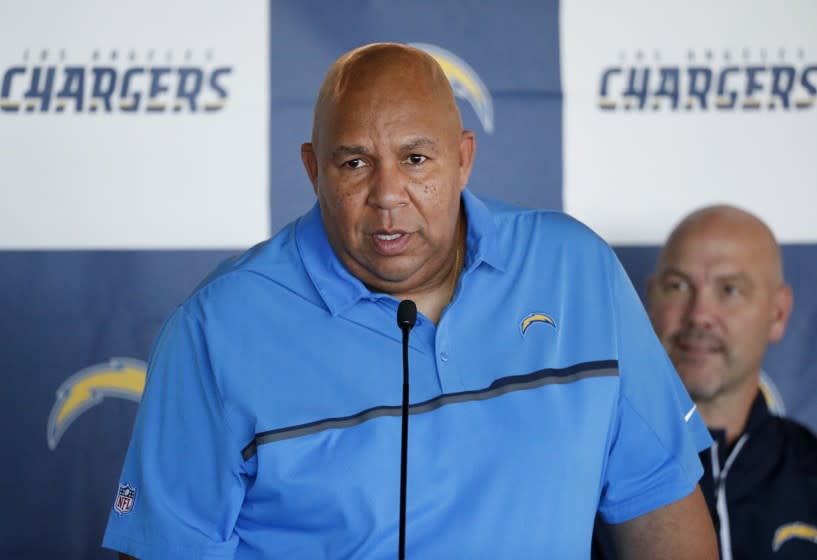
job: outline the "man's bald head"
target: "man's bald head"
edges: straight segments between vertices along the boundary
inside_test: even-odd
[[[386,95],[411,95],[442,107],[451,119],[451,125],[458,135],[462,130],[462,122],[451,86],[441,67],[431,55],[419,49],[396,43],[374,43],[357,48],[344,54],[335,61],[326,74],[318,94],[315,106],[312,134],[312,144],[317,144],[323,127],[327,126],[333,114],[346,98],[360,94],[375,96],[380,92]]]
[[[701,208],[686,216],[672,231],[659,257],[658,270],[667,267],[675,249],[690,236],[706,238],[731,239],[738,241],[741,245],[749,247],[757,259],[761,259],[768,273],[770,282],[776,287],[783,283],[783,269],[779,245],[771,229],[754,214],[734,206],[721,204]]]

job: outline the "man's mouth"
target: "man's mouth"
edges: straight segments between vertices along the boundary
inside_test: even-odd
[[[719,353],[723,352],[725,346],[720,338],[709,334],[687,333],[678,334],[674,338],[675,346],[683,353],[692,356],[700,356]]]
[[[402,254],[406,250],[411,237],[410,233],[403,231],[378,231],[371,235],[372,242],[376,251],[383,256],[394,256]]]
[[[404,233],[396,232],[398,233],[387,234],[383,233],[378,233],[374,236],[378,239],[386,241],[392,241],[399,238]]]

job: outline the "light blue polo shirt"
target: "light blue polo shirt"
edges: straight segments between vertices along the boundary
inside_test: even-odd
[[[462,198],[468,218],[467,255],[455,297],[436,326],[421,315],[410,336],[411,402],[407,498],[407,557],[414,559],[457,558],[588,558],[596,510],[610,522],[625,521],[688,495],[702,473],[697,452],[710,444],[708,433],[655,336],[635,292],[610,248],[590,230],[564,214],[489,206],[465,190]],[[168,319],[153,349],[146,385],[103,545],[142,558],[280,558],[284,559],[395,558],[398,542],[402,369],[401,333],[396,323],[396,299],[372,292],[348,272],[330,249],[317,206],[271,239],[221,267]]]

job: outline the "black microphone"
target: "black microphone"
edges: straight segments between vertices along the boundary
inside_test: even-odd
[[[409,331],[415,325],[417,316],[416,304],[411,300],[404,300],[399,303],[397,314],[397,323],[400,328],[403,329],[404,334],[407,334],[406,327]]]
[[[402,332],[403,368],[402,415],[401,456],[400,501],[399,526],[399,541],[398,556],[399,560],[404,560],[405,554],[406,508],[407,462],[408,422],[409,388],[408,344],[410,331],[416,323],[417,315],[416,304],[411,300],[403,300],[399,304],[397,312],[397,323]]]

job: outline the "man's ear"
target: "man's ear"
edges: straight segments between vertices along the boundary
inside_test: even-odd
[[[313,191],[317,194],[318,178],[318,164],[316,155],[312,143],[308,142],[301,145],[301,158],[305,169],[313,187]]]
[[[460,190],[464,189],[467,184],[472,169],[476,148],[476,141],[474,133],[469,130],[464,130],[461,137],[459,149],[460,179]]]
[[[774,296],[772,321],[769,333],[769,342],[776,342],[782,339],[793,305],[793,293],[789,285],[782,285]]]

